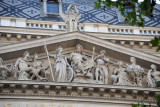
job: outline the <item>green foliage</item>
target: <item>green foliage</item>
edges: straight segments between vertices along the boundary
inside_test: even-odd
[[[121,13],[121,14],[124,18],[124,20],[127,24],[136,25],[141,26],[139,27],[144,27],[144,20],[142,16],[146,16],[150,18],[154,16],[153,15],[152,12],[156,3],[156,0],[145,0],[139,4],[138,1],[139,0],[118,0],[113,2],[112,0],[98,0],[94,2],[95,6],[95,8],[101,9],[100,8],[106,9],[106,7],[110,9],[111,9],[112,5],[113,6],[119,7],[118,8]],[[127,13],[127,15],[125,15],[125,8],[126,4],[128,4],[131,3],[129,6],[130,6],[130,9],[134,10],[132,11]],[[131,2],[128,2],[129,1]]]
[[[160,95],[156,95],[157,107],[160,107]]]
[[[141,27],[144,27],[144,21],[143,16],[146,16],[150,18],[153,17],[153,12],[152,14],[155,4],[156,6],[156,0],[144,0],[143,2],[139,3],[138,4],[138,0],[118,0],[113,2],[112,0],[98,0],[94,2],[95,6],[95,8],[101,9],[100,8],[106,9],[107,8],[111,9],[113,7],[111,6],[116,6],[119,10],[121,13],[121,14],[124,18],[125,23],[133,25],[137,25]],[[153,47],[157,47],[157,51],[160,51],[160,37],[155,37],[154,39],[149,42],[151,43]],[[125,9],[126,3],[129,7],[129,8],[133,10],[133,11],[127,13],[127,15],[125,15]],[[129,4],[131,5],[128,5]]]
[[[157,107],[160,107],[160,95],[156,95]],[[160,81],[157,81],[156,84],[157,87],[160,87]]]
[[[144,105],[144,101],[142,101],[140,105],[139,103],[137,104],[132,104],[131,103],[132,107],[151,107],[151,104],[148,105],[150,106]],[[160,107],[160,95],[156,95],[157,107]],[[157,81],[156,84],[157,87],[160,87],[160,81]]]
[[[151,107],[151,104],[148,106],[144,104],[144,101],[142,101],[140,105],[139,103],[137,104],[132,104],[131,103],[132,107]]]
[[[156,83],[156,87],[160,87],[160,81],[157,81]]]
[[[158,37],[155,36],[153,40],[150,41],[150,43],[151,43],[153,47],[157,47],[157,50],[155,51],[159,51],[160,49],[160,36]]]

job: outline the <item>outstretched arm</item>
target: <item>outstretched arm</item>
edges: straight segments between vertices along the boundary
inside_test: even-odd
[[[76,18],[78,16],[79,12],[76,5],[75,6],[76,14]]]
[[[103,59],[106,63],[109,62],[109,58],[105,58],[107,57],[103,58]]]
[[[15,68],[13,69],[18,69],[18,66],[20,62],[20,59],[18,59],[15,63],[13,67]]]
[[[56,58],[56,55],[50,54],[48,55],[51,57]]]

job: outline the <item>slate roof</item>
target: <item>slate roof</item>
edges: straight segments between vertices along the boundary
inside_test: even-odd
[[[99,9],[99,10],[94,8],[94,4],[92,3],[96,0],[63,0],[63,12],[66,13],[66,10],[68,6],[72,3],[76,4],[79,11],[82,15],[80,19],[80,22],[88,22],[103,23],[107,23],[115,25],[126,25],[123,21],[123,19],[120,13],[116,7],[115,7],[110,10],[111,9],[102,10],[104,9]],[[0,16],[7,16],[16,17],[20,17],[37,20],[46,20],[59,21],[63,21],[62,18],[52,17],[53,18],[43,17],[40,14],[40,0],[0,0]],[[160,4],[158,4],[155,6],[155,10],[153,12],[154,17],[150,19],[146,17],[144,17],[145,19],[145,26],[160,27]]]

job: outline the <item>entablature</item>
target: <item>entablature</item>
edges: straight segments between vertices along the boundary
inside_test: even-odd
[[[159,94],[159,90],[160,89],[156,88],[136,87],[124,86],[97,84],[76,83],[53,82],[27,81],[4,80],[1,80],[0,87],[0,98],[4,98],[21,99],[23,96],[23,99],[38,99],[36,100],[44,99],[48,100],[53,99],[59,100],[76,101],[95,102],[104,103],[108,102],[113,103],[128,104],[140,102],[143,100],[148,106],[150,102],[152,106],[156,105],[155,95]]]

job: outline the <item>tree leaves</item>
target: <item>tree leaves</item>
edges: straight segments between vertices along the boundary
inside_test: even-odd
[[[156,95],[157,107],[160,107],[160,95]]]
[[[111,0],[98,0],[94,2],[95,5],[96,6],[94,7],[99,9],[103,7],[104,10],[107,7],[111,9],[112,5],[113,6],[119,7],[118,8],[121,14],[124,18],[124,22],[131,25],[135,26],[136,25],[140,27],[144,27],[145,20],[144,20],[142,16],[146,16],[150,18],[153,17],[153,11],[154,7],[156,4],[156,0],[144,0],[143,2],[139,3],[138,0],[118,0],[114,2]],[[153,47],[157,47],[157,50],[155,51],[160,51],[160,37],[155,37],[154,39],[149,42],[151,43]],[[131,9],[133,10],[129,12],[128,11],[126,16],[125,12],[125,7],[126,5],[129,6],[130,10]],[[130,1],[132,2],[129,2]],[[128,5],[129,4],[131,5]]]
[[[122,0],[118,0],[114,2],[111,0],[98,0],[94,2],[95,6],[95,8],[98,8],[99,9],[103,7],[103,9],[107,7],[111,9],[112,6],[114,6],[118,7],[119,11],[120,11],[122,16],[124,17],[124,21],[128,24],[130,24],[134,26],[135,25],[142,27],[144,27],[144,19],[142,17],[143,15],[149,17],[150,19],[153,15],[152,12],[154,8],[154,7],[156,4],[156,0],[145,0],[139,4],[138,1],[139,0],[130,0],[132,2],[129,2],[129,0]],[[133,10],[132,12],[127,12],[127,16],[125,13],[125,7],[126,3],[128,7],[128,3],[129,5],[130,3],[129,8]]]
[[[137,103],[139,104],[132,104],[131,103],[132,107],[147,107],[147,105],[146,106],[142,100],[141,104]],[[150,105],[148,107],[151,107],[151,103]]]
[[[157,50],[155,51],[159,51],[160,49],[160,37],[155,36],[153,40],[150,41],[150,43],[151,43],[153,47],[157,47]]]
[[[94,2],[95,6],[94,4],[94,7],[99,9],[103,6],[101,6],[101,2]]]

